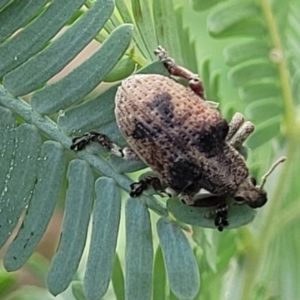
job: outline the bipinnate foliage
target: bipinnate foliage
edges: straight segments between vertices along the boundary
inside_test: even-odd
[[[107,0],[23,1],[0,1],[0,169],[0,248],[4,245],[14,230],[18,230],[15,238],[10,244],[3,260],[5,269],[11,272],[22,267],[35,250],[45,231],[60,197],[66,202],[60,243],[51,263],[47,278],[48,289],[54,296],[63,292],[74,279],[87,241],[89,223],[92,227],[86,267],[82,282],[74,282],[72,288],[75,299],[100,299],[106,294],[111,280],[115,299],[299,299],[300,289],[295,279],[300,277],[298,246],[295,234],[299,224],[299,186],[296,175],[300,164],[299,84],[300,74],[300,4],[295,0],[282,1],[278,0],[219,1],[191,0],[192,9],[186,1]],[[249,165],[251,170],[259,179],[274,160],[282,154],[287,156],[287,162],[268,179],[269,203],[259,211],[258,221],[236,230],[226,230],[222,234],[208,228],[214,228],[213,220],[207,217],[209,208],[189,208],[176,199],[163,200],[148,193],[138,198],[128,198],[125,205],[126,241],[124,265],[116,253],[121,211],[121,189],[127,193],[132,179],[128,174],[145,168],[142,163],[124,161],[108,154],[101,149],[91,147],[76,153],[69,149],[72,137],[93,130],[106,134],[121,147],[127,144],[116,126],[114,114],[114,96],[120,81],[134,72],[168,75],[161,63],[157,62],[153,53],[157,45],[162,45],[178,63],[196,72],[200,69],[209,99],[218,101],[225,117],[229,119],[242,102],[247,117],[256,125],[256,130],[247,143],[250,150]],[[211,62],[220,52],[211,38],[209,45],[203,45],[197,38],[191,39],[190,28],[186,24],[197,26],[197,18],[206,18],[208,34],[224,42],[223,57],[227,67],[212,72]],[[93,39],[102,45],[77,67],[55,82],[51,79],[70,63]],[[242,206],[233,208],[229,215],[230,229],[239,227],[254,220],[255,210]],[[200,44],[211,56],[200,65],[196,52]],[[237,89],[240,99],[226,99],[221,95]],[[102,82],[112,83],[104,92],[95,88]],[[194,16],[192,21],[184,17],[188,10]],[[226,72],[228,76],[227,88],[219,84],[226,79]],[[184,232],[192,233],[193,242],[188,240]],[[15,229],[23,213],[22,227]],[[153,242],[153,235],[158,235],[159,245]],[[157,219],[155,232],[150,223]],[[150,212],[154,212],[155,218],[150,218]]]

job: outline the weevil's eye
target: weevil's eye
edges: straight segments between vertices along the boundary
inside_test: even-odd
[[[235,199],[234,200],[239,204],[241,204],[245,203],[245,198],[238,196],[233,198]]]
[[[257,182],[255,178],[253,177],[250,178],[252,184],[255,186],[256,186]]]

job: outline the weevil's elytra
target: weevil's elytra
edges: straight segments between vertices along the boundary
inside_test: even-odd
[[[230,152],[224,140],[228,132],[228,124],[222,117],[219,111],[197,95],[191,90],[181,85],[172,79],[159,75],[134,75],[123,82],[116,95],[116,105],[115,112],[118,125],[130,146],[146,164],[159,174],[160,178],[164,181],[177,193],[186,194],[191,198],[198,192],[200,188],[204,188],[215,194],[224,194],[234,190],[241,179],[247,177],[248,172],[243,159],[235,150],[230,157],[225,152]],[[243,172],[232,172],[233,160],[236,166],[242,166]],[[218,174],[221,165],[225,166],[222,174]],[[213,176],[216,172],[217,176]]]
[[[256,186],[255,180],[250,174],[243,157],[237,150],[254,130],[254,124],[244,121],[243,115],[237,113],[229,124],[221,115],[220,111],[205,100],[205,93],[201,82],[197,76],[186,69],[175,64],[163,48],[159,47],[154,51],[171,75],[181,76],[189,81],[189,87],[185,87],[171,78],[155,74],[141,75],[134,75],[124,80],[118,89],[115,99],[115,113],[117,124],[130,147],[122,149],[110,141],[108,137],[100,133],[92,132],[74,139],[70,149],[81,150],[90,142],[95,141],[115,155],[121,156],[125,159],[139,159],[143,161],[156,172],[157,177],[148,177],[131,185],[131,196],[138,196],[146,189],[151,186],[160,193],[164,193],[166,187],[181,198],[187,205],[199,205],[196,195],[203,189],[210,193],[205,202],[206,207],[211,200],[212,206],[218,202],[218,207],[215,212],[215,224],[219,230],[228,225],[226,198],[230,197],[239,203],[244,203],[254,208],[263,206],[267,200],[267,195],[263,188],[266,178],[285,157],[277,161],[263,178],[261,186]]]

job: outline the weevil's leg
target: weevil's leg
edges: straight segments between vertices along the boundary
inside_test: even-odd
[[[228,218],[228,210],[229,208],[225,201],[224,203],[219,204],[216,208],[211,211],[207,213],[206,217],[211,219],[214,218],[214,223],[217,228],[219,231],[223,231],[223,228],[229,225]]]
[[[176,64],[174,60],[170,56],[169,58],[168,54],[165,49],[160,46],[159,46],[155,49],[154,53],[164,65],[165,67],[171,75],[178,76],[189,81],[189,87],[198,95],[203,99],[205,99],[205,94],[203,84],[199,78],[198,75],[193,73],[187,69]]]
[[[226,136],[226,140],[235,148],[238,149],[254,130],[254,125],[250,122],[245,122],[244,116],[240,113],[236,113],[229,124],[229,130]]]
[[[83,149],[89,144],[92,142],[96,142],[113,154],[117,156],[121,157],[127,160],[140,160],[140,159],[135,152],[131,149],[127,147],[123,148],[123,149],[118,146],[111,141],[106,135],[100,133],[94,132],[89,132],[80,137],[73,138],[72,143],[70,147],[71,150],[79,151]]]
[[[229,225],[228,218],[228,206],[226,205],[220,205],[215,211],[215,225],[218,229],[219,231],[223,231],[224,227],[228,226]]]
[[[130,185],[131,189],[130,196],[132,197],[136,197],[140,195],[146,190],[151,187],[159,194],[163,196],[168,194],[166,193],[162,183],[158,177],[151,176],[147,176],[139,181],[140,182],[135,182]]]

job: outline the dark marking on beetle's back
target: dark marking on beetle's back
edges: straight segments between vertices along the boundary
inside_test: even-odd
[[[161,93],[154,96],[153,100],[148,104],[151,109],[156,110],[157,110],[160,115],[162,116],[163,120],[170,120],[174,118],[174,107],[171,101],[172,100],[172,96],[168,93],[164,92],[166,93]]]
[[[201,167],[188,160],[182,159],[170,164],[169,172],[171,180],[170,187],[179,193],[183,191],[187,194],[192,194],[196,193],[200,189],[199,182],[203,176],[202,172]]]
[[[224,141],[228,133],[229,129],[229,127],[228,123],[225,119],[221,119],[223,120],[218,124],[216,128],[218,129],[220,133],[220,136]]]
[[[162,130],[160,127],[155,124],[150,125],[140,122],[137,121],[135,127],[135,128],[132,134],[132,137],[137,140],[145,140],[152,141],[152,142],[156,139],[157,139]]]
[[[137,122],[134,130],[132,134],[132,136],[133,138],[138,140],[141,139],[152,139],[152,135],[151,130],[142,123],[141,122]]]
[[[223,120],[215,126],[211,126],[207,129],[202,130],[200,131],[196,131],[192,134],[193,138],[193,145],[197,147],[201,152],[205,153],[207,157],[209,157],[216,156],[223,147],[224,145],[225,138],[228,132],[228,126],[227,121]]]

